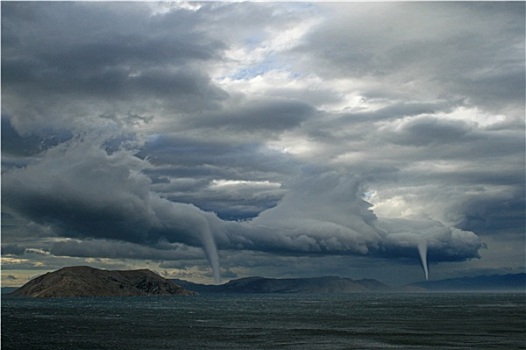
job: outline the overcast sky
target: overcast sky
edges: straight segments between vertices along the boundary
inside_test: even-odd
[[[210,283],[254,275],[273,277],[305,277],[329,275],[356,278],[373,278],[394,285],[424,280],[483,274],[525,272],[525,2],[333,3],[219,3],[2,2],[2,285],[20,285],[36,275],[74,264],[113,269],[149,268],[166,276]]]

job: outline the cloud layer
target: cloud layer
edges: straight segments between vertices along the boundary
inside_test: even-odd
[[[141,171],[152,165],[127,151],[119,151],[109,154],[87,136],[50,148],[37,163],[11,171],[3,176],[2,195],[12,211],[41,225],[49,225],[55,235],[79,239],[114,240],[155,247],[163,242],[202,246],[213,269],[216,282],[220,280],[219,259],[216,244],[222,249],[260,250],[271,252],[313,254],[352,254],[394,257],[414,257],[419,243],[424,242],[433,261],[463,260],[476,257],[481,244],[477,236],[472,233],[446,227],[430,220],[412,220],[404,219],[379,221],[369,209],[370,205],[361,198],[360,182],[348,174],[313,169],[309,174],[302,174],[274,208],[264,210],[254,219],[243,222],[223,221],[211,212],[204,211],[191,204],[170,201],[151,190],[151,180]],[[77,243],[59,243],[52,246],[55,253],[79,247]],[[427,259],[424,264],[427,270]]]
[[[202,268],[197,262],[201,246],[217,280],[221,274],[232,277],[259,272],[276,261],[290,262],[295,256],[300,276],[308,258],[323,259],[316,273],[346,274],[344,258],[371,273],[380,265],[403,269],[428,261],[443,274],[451,273],[450,261],[465,269],[514,269],[523,265],[524,251],[518,249],[524,241],[524,91],[524,3],[310,3],[14,3],[2,3],[2,198],[4,255],[52,268],[54,258],[108,259],[115,263],[136,260],[156,261],[159,267]],[[293,269],[271,267],[275,274],[293,274]]]

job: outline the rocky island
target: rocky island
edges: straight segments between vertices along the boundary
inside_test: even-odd
[[[141,296],[164,295],[191,295],[196,293],[187,290],[147,269],[123,271],[113,270],[103,270],[85,266],[78,266],[74,267],[66,267],[59,270],[42,275],[30,281],[15,291],[8,295],[13,296],[40,298],[63,297],[94,297],[117,296]]]

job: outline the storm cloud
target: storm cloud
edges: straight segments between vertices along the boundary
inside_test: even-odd
[[[341,274],[392,269],[399,279],[416,280],[423,277],[401,271],[431,263],[431,276],[454,274],[454,270],[515,269],[523,267],[525,169],[524,158],[524,3],[172,3],[44,3],[2,2],[2,240],[4,257],[51,268],[67,257],[116,264],[155,262],[160,269],[198,266],[202,248],[217,282],[221,274],[232,277],[265,272],[293,276],[297,260],[297,275],[307,275],[302,269],[314,266],[309,259],[320,259],[313,274]],[[47,252],[38,259],[28,249]],[[195,278],[202,278],[202,270],[195,270]]]
[[[94,141],[85,136],[81,141],[76,139],[46,151],[40,161],[4,175],[2,192],[6,201],[15,212],[42,225],[50,225],[56,235],[80,239],[84,238],[113,240],[155,246],[165,241],[203,247],[214,271],[215,279],[219,282],[219,261],[216,244],[223,249],[242,249],[296,253],[349,254],[413,257],[419,242],[424,241],[431,249],[433,261],[462,260],[477,257],[481,243],[473,233],[445,227],[438,222],[401,220],[379,222],[370,209],[370,205],[361,198],[360,182],[348,175],[316,170],[302,176],[274,208],[264,210],[253,220],[242,222],[223,221],[213,213],[204,211],[191,204],[172,202],[150,190],[151,182],[141,171],[150,165],[124,150],[109,154],[102,148],[94,146]],[[74,251],[78,244],[59,242],[53,246],[53,252],[58,253],[68,248]],[[95,256],[100,256],[105,250],[103,245]],[[105,256],[110,257],[120,254],[114,252]],[[137,251],[136,258],[142,257]]]

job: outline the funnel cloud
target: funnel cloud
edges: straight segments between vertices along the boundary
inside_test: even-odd
[[[423,240],[422,240],[418,242],[418,249],[420,257],[426,280],[430,279],[429,278],[429,275],[427,257],[427,243]]]

